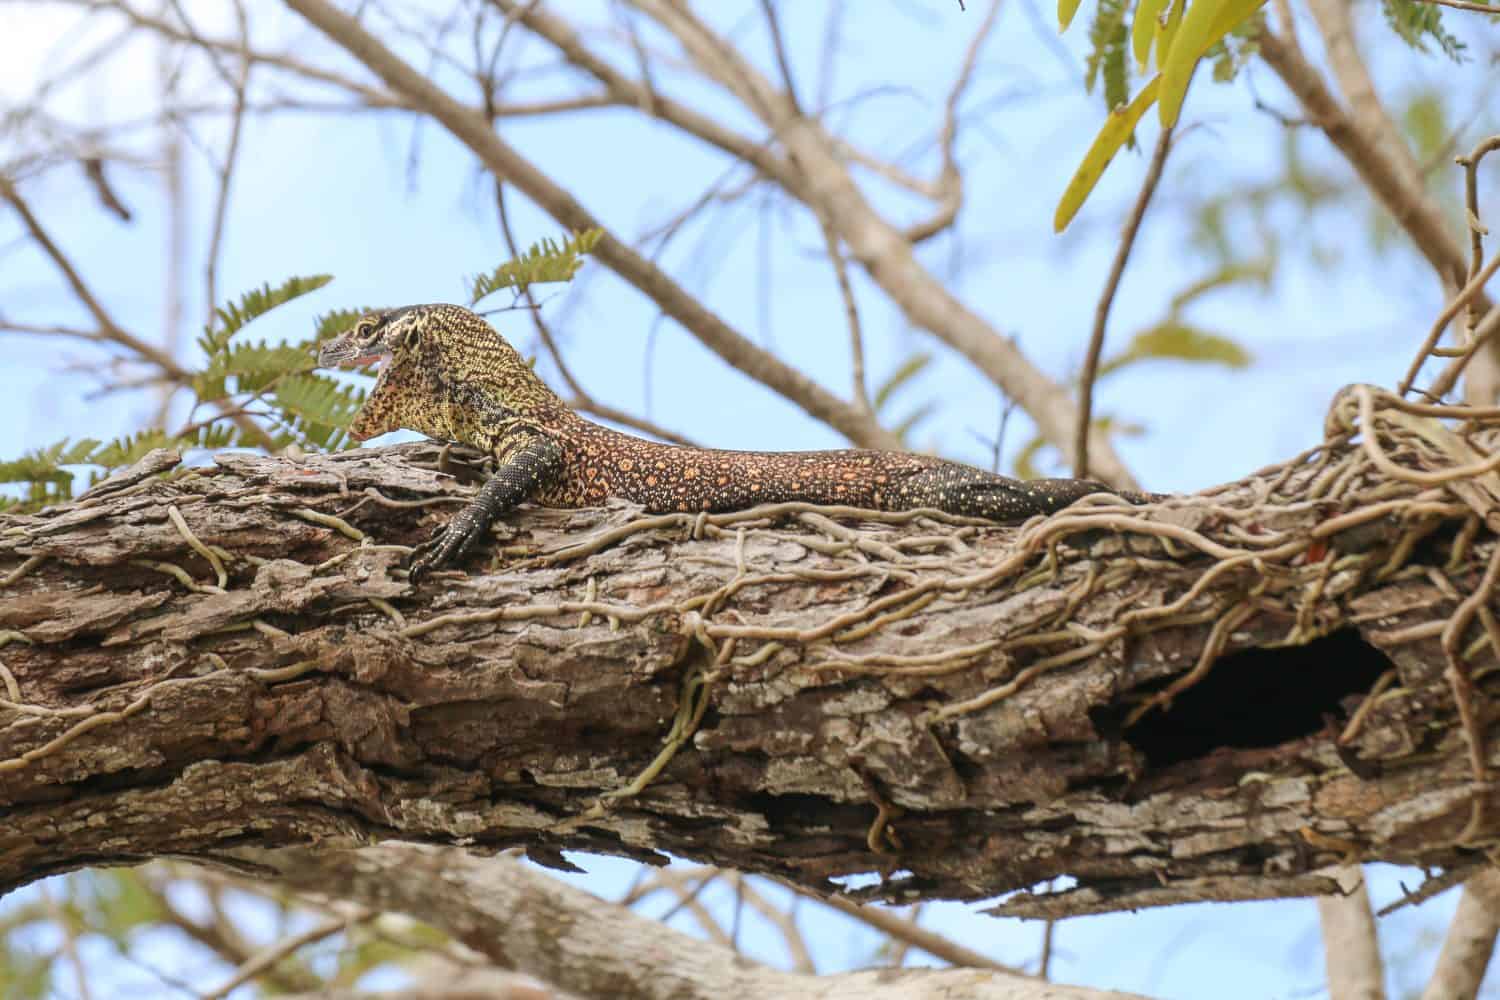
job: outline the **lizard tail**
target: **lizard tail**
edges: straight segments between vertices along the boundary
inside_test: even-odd
[[[1047,479],[1015,480],[966,466],[945,463],[916,474],[903,484],[901,499],[908,506],[931,506],[956,515],[977,517],[1000,522],[1017,522],[1038,514],[1050,514],[1094,493],[1115,493],[1132,503],[1141,504],[1159,498],[1157,494],[1120,493],[1097,481],[1072,479]]]

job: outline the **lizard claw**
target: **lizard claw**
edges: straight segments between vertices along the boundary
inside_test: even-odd
[[[408,568],[408,578],[411,583],[416,584],[431,571],[459,560],[485,532],[486,525],[477,517],[467,510],[455,516],[449,524],[435,532],[432,538],[416,548]]]

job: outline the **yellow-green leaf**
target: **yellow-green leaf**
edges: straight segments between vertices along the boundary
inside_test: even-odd
[[[1060,32],[1066,31],[1082,0],[1058,0],[1057,14]]]
[[[1160,76],[1149,82],[1128,106],[1112,110],[1061,197],[1054,218],[1054,231],[1060,232],[1067,227],[1094,187],[1111,160],[1134,130],[1145,110],[1157,99]]]
[[[1166,19],[1157,21],[1154,33],[1155,39],[1156,63],[1158,70],[1161,69],[1171,51],[1181,21],[1186,0],[1172,0]]]
[[[1232,30],[1248,19],[1264,4],[1265,0],[1196,0],[1183,16],[1165,54],[1160,49],[1157,56],[1162,62],[1162,82],[1159,109],[1161,123],[1164,128],[1173,126],[1178,119],[1187,87],[1197,63],[1207,51]]]
[[[1230,0],[1194,0],[1183,16],[1180,27],[1162,66],[1162,84],[1158,108],[1162,127],[1169,128],[1176,124],[1185,96],[1187,87],[1197,63],[1209,46],[1209,37],[1218,16]]]
[[[1253,361],[1250,353],[1234,340],[1172,319],[1168,319],[1137,334],[1122,353],[1101,365],[1099,372],[1101,378],[1135,362],[1149,360],[1174,360],[1186,362],[1214,364],[1236,369],[1247,367]]]
[[[1261,7],[1265,4],[1266,0],[1228,0],[1216,19],[1205,46],[1205,50],[1217,43],[1230,32],[1245,22]]]
[[[1136,10],[1132,27],[1132,52],[1139,68],[1143,73],[1147,68],[1151,44],[1159,25],[1159,17],[1168,0],[1140,0]]]

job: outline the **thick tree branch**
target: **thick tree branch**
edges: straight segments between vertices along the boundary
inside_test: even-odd
[[[1267,29],[1257,36],[1259,53],[1303,106],[1312,122],[1322,130],[1355,170],[1378,202],[1385,208],[1435,270],[1445,290],[1452,292],[1463,287],[1469,275],[1469,264],[1462,247],[1442,217],[1441,211],[1407,167],[1407,158],[1394,148],[1401,140],[1346,112],[1329,90],[1321,76],[1295,44]],[[1359,56],[1340,41],[1336,14],[1332,44],[1344,69],[1345,85],[1364,101],[1365,119],[1386,120],[1371,89],[1367,95],[1353,64]],[[1469,387],[1468,399],[1481,405],[1491,403],[1499,387],[1493,362],[1484,369],[1477,385]],[[1482,292],[1474,304],[1478,312],[1488,311],[1492,303]]]
[[[1262,57],[1304,107],[1310,119],[1322,130],[1363,180],[1370,191],[1408,235],[1442,280],[1445,288],[1457,289],[1465,283],[1468,266],[1462,247],[1448,227],[1435,203],[1419,188],[1412,185],[1402,163],[1378,137],[1368,134],[1355,119],[1350,117],[1329,90],[1318,72],[1293,45],[1269,30],[1262,30],[1256,39]]]
[[[1381,148],[1402,173],[1407,187],[1425,197],[1422,172],[1396,123],[1392,120],[1379,96],[1363,56],[1359,51],[1351,10],[1351,0],[1309,0],[1308,6],[1324,40],[1330,66],[1349,107],[1349,116],[1358,129],[1373,143]]]
[[[1478,873],[1465,884],[1459,905],[1444,941],[1435,970],[1422,995],[1422,1000],[1444,1000],[1476,997],[1483,982],[1500,929],[1500,871],[1492,869]]]
[[[292,461],[222,454],[211,467],[153,480],[171,457],[158,455],[65,508],[0,519],[0,809],[0,887],[83,865],[353,836],[526,849],[546,861],[563,848],[653,858],[664,852],[833,892],[841,875],[888,873],[856,898],[981,898],[1070,873],[1077,889],[1008,899],[1003,912],[1046,916],[1162,903],[1330,891],[1326,867],[1359,858],[1456,869],[1484,862],[1463,840],[1494,835],[1499,794],[1471,761],[1500,762],[1483,722],[1494,684],[1495,485],[1492,428],[1464,440],[1429,418],[1433,409],[1361,386],[1338,399],[1321,450],[1205,495],[1140,510],[1104,501],[1014,528],[786,505],[735,514],[634,517],[630,508],[525,511],[501,529],[500,568],[451,573],[414,589],[398,568],[406,549],[471,490],[412,461],[436,462],[429,444]],[[1500,411],[1442,409],[1490,428]],[[1467,674],[1464,713],[1454,711],[1454,670]]]
[[[1324,946],[1326,980],[1329,996],[1341,1000],[1385,1000],[1384,975],[1374,917],[1362,871],[1358,866],[1352,865],[1337,870],[1341,892],[1317,900]]]

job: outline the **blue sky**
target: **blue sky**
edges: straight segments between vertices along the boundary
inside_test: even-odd
[[[1190,307],[1190,320],[1241,341],[1257,358],[1247,372],[1165,364],[1139,365],[1101,387],[1099,408],[1145,426],[1145,435],[1117,442],[1125,460],[1150,489],[1188,490],[1235,478],[1314,443],[1328,398],[1345,382],[1393,383],[1440,302],[1436,282],[1413,253],[1368,250],[1370,208],[1356,199],[1293,222],[1293,206],[1274,207],[1285,259],[1269,288],[1227,290]],[[465,277],[505,257],[491,194],[466,152],[434,128],[388,114],[335,117],[296,113],[248,122],[218,279],[224,297],[293,274],[334,273],[336,282],[256,324],[258,335],[304,336],[315,313],[337,307],[462,299]],[[1005,7],[966,106],[975,110],[959,149],[968,201],[959,231],[922,249],[925,262],[1059,380],[1077,367],[1120,222],[1144,170],[1144,156],[1123,154],[1066,237],[1051,234],[1054,202],[1103,115],[1081,84],[1083,18],[1054,52],[1022,0]],[[711,446],[793,449],[838,446],[839,436],[722,364],[622,282],[595,266],[546,305],[577,375],[598,398],[638,412],[649,406],[652,419]],[[1059,931],[1058,979],[1169,996],[1304,997],[1320,995],[1321,953],[1311,901],[1198,907],[1069,921]],[[815,226],[803,213],[761,209],[758,196],[687,226],[660,262],[740,330],[847,396],[850,375],[844,317]],[[1252,107],[1252,93],[1287,111],[1292,104],[1262,66],[1228,87],[1195,86],[1183,133],[1111,316],[1111,345],[1160,319],[1173,294],[1214,267],[1206,252],[1189,245],[1180,207],[1196,193],[1242,190],[1274,174],[1282,152],[1281,125]],[[932,133],[980,3],[863,3],[845,19],[844,49],[833,58],[839,106],[832,116],[862,146],[892,156]],[[626,110],[502,124],[502,133],[625,238],[650,231],[713,181],[725,166],[712,152]],[[122,324],[152,339],[161,337],[167,230],[160,182],[149,170],[113,175],[136,220],[127,225],[101,212],[79,170],[63,167],[25,185],[24,193]],[[13,361],[0,369],[0,456],[70,436],[102,436],[131,429],[156,410],[147,394],[90,395],[97,381],[75,368],[101,357],[85,345],[1,333]],[[903,395],[904,409],[933,398],[941,404],[914,444],[984,465],[1003,400],[965,361],[905,324],[858,273],[872,382],[917,350],[938,350],[938,361]],[[1484,57],[1461,67],[1412,53],[1370,23],[1375,72],[1389,94],[1442,84],[1454,94],[1454,117],[1476,114],[1460,148],[1497,126]],[[155,45],[136,37],[105,65],[60,94],[53,106],[75,122],[122,121],[149,104],[157,73]],[[48,263],[23,240],[13,216],[0,214],[0,314],[37,321],[83,322]],[[0,40],[0,104],[28,95],[79,12],[7,3]],[[931,924],[1005,960],[1033,956],[1041,929],[942,904],[927,911]],[[205,312],[200,268],[213,187],[202,155],[188,151],[190,249],[183,359]],[[810,82],[821,64],[822,4],[782,4],[794,67]],[[1418,935],[1441,929],[1455,901],[1452,894],[1381,923],[1388,953],[1413,956]],[[354,69],[290,14],[267,8],[256,23],[265,44],[292,41],[309,57]],[[869,946],[839,918],[818,918],[818,944],[857,965]],[[746,4],[722,4],[722,23],[766,65],[764,39]],[[512,223],[523,242],[557,233],[552,222],[514,195]],[[585,860],[595,890],[616,893],[631,876],[619,861]],[[1376,867],[1370,876],[1377,903],[1391,900],[1417,873]],[[1309,163],[1347,177],[1318,134],[1304,129],[1299,140]],[[871,182],[875,202],[895,215],[919,213],[916,203]],[[529,352],[530,320],[512,312],[496,324]],[[696,84],[680,91],[711,111],[727,99]],[[1432,947],[1391,974],[1417,984]],[[150,160],[159,153],[148,132],[122,140]],[[206,2],[189,6],[210,30],[225,12]],[[1010,455],[1031,435],[1019,416],[1006,435]],[[1252,244],[1256,228],[1242,215],[1230,225],[1233,238]],[[199,122],[203,142],[222,146],[222,122]],[[554,77],[521,87],[517,96],[556,93]],[[935,161],[929,150],[909,165],[928,173]],[[14,137],[0,139],[0,158],[16,152]],[[1439,168],[1439,179],[1456,186],[1458,172]]]

